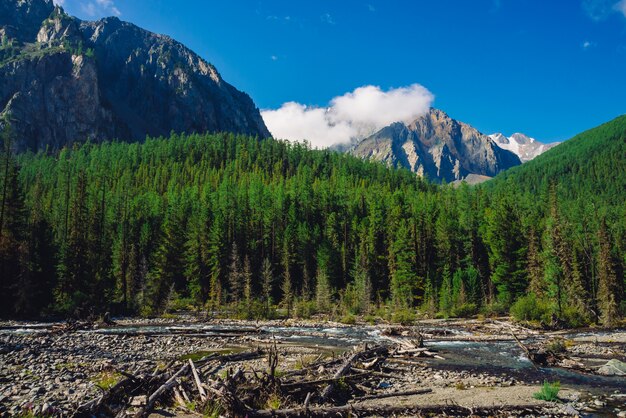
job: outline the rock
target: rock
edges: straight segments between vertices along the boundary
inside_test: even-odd
[[[626,376],[626,363],[616,359],[611,359],[604,365],[599,368],[597,372],[602,375],[613,376]]]
[[[619,411],[618,413],[617,411],[617,416],[621,418],[622,418],[626,417],[626,411]]]
[[[193,133],[224,131],[266,137],[270,136],[258,110],[249,96],[224,81],[214,67],[183,45],[166,36],[158,35],[113,17],[94,22],[81,21],[68,15],[49,0],[3,0],[0,5],[0,31],[13,39],[20,55],[16,58],[0,61],[0,117],[11,113],[11,124],[16,138],[15,149],[20,150],[56,150],[75,141],[101,142],[108,139],[143,140],[147,136],[168,136],[171,131]]]
[[[569,404],[565,404],[561,409],[561,410],[564,415],[571,416],[578,416],[580,415],[578,411],[571,405]]]
[[[139,396],[136,396],[131,398],[130,403],[131,406],[142,406],[146,404],[147,402],[147,396],[143,395]]]
[[[605,406],[605,403],[602,401],[598,399],[595,399],[593,403],[595,404],[593,405],[600,407]]]

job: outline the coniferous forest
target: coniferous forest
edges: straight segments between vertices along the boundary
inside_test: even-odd
[[[207,309],[210,313],[252,318],[283,316],[306,317],[318,312],[348,319],[352,315],[378,315],[401,321],[419,314],[434,316],[460,316],[511,312],[517,319],[574,326],[595,323],[611,326],[625,313],[626,221],[626,120],[625,116],[581,135],[535,159],[478,187],[432,184],[410,173],[331,151],[314,150],[306,145],[226,134],[178,135],[131,144],[121,142],[77,145],[56,153],[12,154],[10,130],[3,132],[0,262],[2,316],[37,317],[54,315],[84,317],[108,311],[120,314],[158,315],[173,309]]]

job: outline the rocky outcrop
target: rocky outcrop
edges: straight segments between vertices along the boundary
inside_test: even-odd
[[[431,180],[450,182],[463,179],[472,174],[493,177],[501,171],[521,163],[516,155],[500,148],[488,137],[469,125],[456,121],[440,110],[431,109],[428,113],[419,117],[409,124],[397,122],[383,129],[360,142],[352,151],[354,155],[384,162],[390,165],[404,167]]]
[[[522,162],[526,162],[531,160],[551,148],[559,144],[558,142],[546,144],[520,133],[515,133],[511,136],[507,137],[500,133],[489,135],[500,148],[513,152],[519,157]]]
[[[4,0],[0,6],[0,35],[4,36],[0,55],[0,116],[9,119],[17,139],[15,143],[18,151],[29,150],[58,149],[73,142],[98,142],[109,139],[141,140],[148,136],[165,136],[173,132],[211,132],[224,131],[264,137],[270,136],[258,110],[249,96],[225,82],[215,68],[183,45],[168,37],[152,33],[116,18],[108,18],[95,22],[85,22],[69,16],[49,0]]]

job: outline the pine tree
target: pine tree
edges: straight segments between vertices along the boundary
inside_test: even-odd
[[[293,297],[294,297],[292,280],[291,275],[291,263],[290,250],[289,245],[287,240],[285,240],[283,248],[283,252],[282,265],[283,269],[281,289],[282,293],[282,304],[286,307],[287,311],[287,316],[291,316],[291,311],[293,303]]]
[[[252,291],[253,293],[252,284],[252,274],[250,260],[247,254],[244,258],[243,273],[242,271],[244,288],[243,290],[245,303],[248,308],[252,300]]]
[[[505,198],[500,201],[495,208],[488,210],[486,216],[486,231],[485,240],[488,246],[491,268],[491,279],[498,291],[498,300],[508,306],[527,289],[526,265],[526,257],[527,245],[524,240],[519,219],[515,209],[510,201]]]
[[[19,316],[35,317],[40,314],[52,310],[53,292],[56,285],[56,249],[54,245],[52,227],[44,216],[41,199],[42,189],[39,176],[33,190],[33,204],[28,230],[27,259],[22,268],[22,282],[15,291],[15,313]]]
[[[274,277],[270,260],[266,257],[263,261],[261,273],[262,290],[266,311],[266,316],[270,315],[269,314],[272,301],[272,297]]]
[[[423,282],[416,276],[415,253],[410,236],[409,230],[405,222],[401,221],[396,232],[396,236],[391,246],[390,251],[391,293],[393,303],[396,308],[406,308],[413,307],[414,298],[416,292],[423,293]]]
[[[355,258],[352,276],[353,276],[354,284],[356,289],[358,308],[359,313],[365,313],[370,312],[372,295],[372,284],[368,270],[367,257],[366,251],[364,247],[364,242],[362,242],[361,247]]]
[[[15,297],[18,289],[23,295],[29,279],[27,266],[25,265],[28,254],[27,240],[27,225],[23,194],[18,179],[19,169],[12,161],[8,161],[9,169],[4,172],[3,183],[2,214],[0,228],[0,303],[0,315],[12,314],[16,302]],[[11,158],[5,149],[5,159]],[[30,294],[24,295],[30,300]]]
[[[440,289],[439,294],[439,310],[447,315],[451,314],[454,304],[454,298],[453,291],[452,278],[448,267],[445,265],[442,276],[442,280]]]
[[[162,313],[175,296],[184,294],[187,289],[185,277],[185,261],[181,250],[185,248],[186,239],[183,218],[178,204],[172,204],[169,209],[168,214],[163,226],[163,230],[156,256],[154,268],[150,274],[147,286],[150,313]]]
[[[222,217],[216,217],[211,225],[209,233],[208,259],[209,279],[209,289],[210,287],[209,297],[211,309],[215,310],[220,308],[223,301],[222,270],[223,249],[222,245],[223,241],[223,234]]]
[[[617,292],[619,288],[615,268],[615,262],[611,250],[611,242],[608,230],[607,231],[606,221],[602,219],[598,233],[599,250],[598,257],[598,299],[597,304],[601,314],[601,321],[603,326],[610,327],[616,324],[619,317]]]
[[[556,302],[557,313],[559,317],[563,317],[563,306],[565,302],[567,294],[566,290],[567,280],[571,278],[572,274],[572,268],[570,248],[564,237],[563,226],[558,206],[556,194],[556,186],[551,184],[550,193],[550,215],[546,222],[546,243],[544,246],[544,269],[545,279],[547,283],[548,296]]]
[[[537,234],[534,228],[530,229],[528,242],[527,267],[529,282],[529,291],[533,293],[539,298],[543,297],[546,291],[546,283],[544,279],[544,274],[543,265],[540,254],[539,241]]]
[[[329,313],[331,305],[331,288],[328,277],[324,269],[320,268],[317,275],[316,282],[316,303],[318,311],[324,313]]]
[[[67,238],[66,242],[62,242],[60,259],[58,268],[59,280],[56,299],[61,311],[79,316],[88,315],[90,307],[86,305],[89,298],[89,281],[92,275],[88,251],[89,247],[88,234],[89,217],[87,205],[87,179],[84,171],[79,171],[75,188],[74,197],[70,205]]]
[[[230,301],[235,304],[238,305],[241,299],[243,288],[243,281],[242,268],[239,254],[236,242],[233,242],[231,250],[230,262],[228,276],[228,281],[230,288]]]

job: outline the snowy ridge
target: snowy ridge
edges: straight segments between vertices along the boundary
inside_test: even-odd
[[[507,137],[501,133],[496,133],[488,136],[501,148],[513,152],[519,157],[522,162],[526,162],[531,160],[551,148],[559,144],[560,143],[555,143],[545,144],[536,140],[536,139],[521,133],[515,133],[509,137]]]

